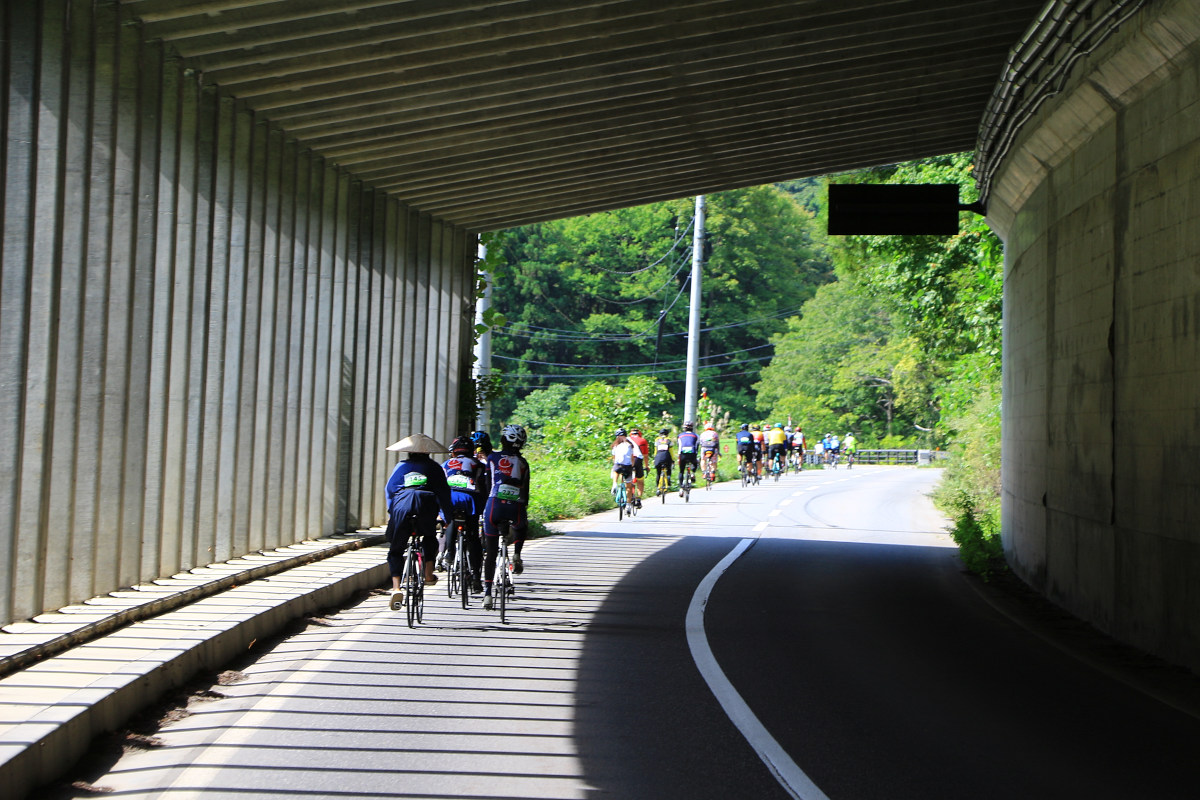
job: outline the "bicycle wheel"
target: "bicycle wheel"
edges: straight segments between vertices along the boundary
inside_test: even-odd
[[[456,526],[455,532],[457,536],[457,547],[454,558],[451,563],[446,567],[446,589],[448,598],[453,598],[461,587],[461,574],[458,570],[459,566],[459,556],[463,546],[462,532],[461,527]]]
[[[509,585],[509,567],[508,546],[502,540],[500,554],[497,565],[497,579],[495,583],[496,598],[498,605],[501,623],[506,623],[506,608]]]
[[[423,623],[424,591],[425,583],[423,573],[423,559],[418,559],[417,563],[418,567],[416,597],[416,619],[418,623]]]
[[[406,555],[402,583],[405,590],[405,605],[407,624],[410,628],[414,627],[416,620],[416,594],[418,589],[416,573],[420,566],[415,550],[411,544]]]
[[[667,480],[666,473],[664,472],[659,475],[659,483],[658,492],[660,497],[660,501],[665,504],[666,495],[669,493],[669,481]]]
[[[470,588],[470,573],[464,532],[460,531],[458,549],[456,553],[454,569],[458,577],[461,605],[463,609],[468,609]]]
[[[625,502],[625,491],[623,485],[618,488],[616,499],[618,514],[618,520],[620,521],[623,517],[626,503]]]

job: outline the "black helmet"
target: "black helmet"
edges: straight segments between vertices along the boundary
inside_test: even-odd
[[[683,431],[694,431],[694,424],[689,421],[683,424]]]
[[[451,443],[450,450],[451,454],[458,453],[464,453],[471,454],[474,450],[474,444],[471,439],[465,436],[459,436]]]
[[[489,435],[486,431],[478,430],[471,434],[470,439],[477,449],[481,450],[486,453],[490,453],[494,449]]]
[[[670,429],[665,427],[659,430],[660,435],[667,435],[670,433]]]
[[[749,424],[747,423],[742,423],[740,426],[740,430],[743,431],[748,431],[749,429]]]
[[[627,436],[627,432],[625,428],[619,428],[614,432],[614,437],[622,437]]]

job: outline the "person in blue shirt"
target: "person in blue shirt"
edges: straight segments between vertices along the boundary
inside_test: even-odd
[[[446,476],[442,468],[429,454],[446,452],[446,448],[427,436],[418,432],[388,447],[389,451],[406,453],[407,457],[394,468],[385,486],[385,495],[389,512],[386,538],[390,545],[387,560],[393,585],[392,610],[398,610],[405,600],[401,584],[405,553],[410,534],[422,536],[425,581],[429,584],[437,583],[434,569],[438,546],[435,526],[439,512],[452,519],[454,505]]]
[[[698,460],[699,438],[694,431],[694,424],[690,421],[684,423],[683,428],[677,439],[678,447],[678,461],[681,483],[687,467],[691,465],[693,472],[697,469],[699,464]],[[678,495],[683,496],[682,487]]]
[[[482,592],[481,571],[481,559],[482,549],[479,537],[479,516],[483,509],[483,499],[490,495],[487,473],[483,464],[473,456],[475,446],[471,439],[461,435],[450,445],[451,457],[442,463],[450,489],[455,515],[445,519],[447,523],[442,541],[442,552],[439,557],[447,569],[454,561],[457,545],[457,532],[453,522],[456,516],[463,520],[463,544],[467,551],[467,565],[470,576],[464,576],[464,586],[468,586],[472,593]]]

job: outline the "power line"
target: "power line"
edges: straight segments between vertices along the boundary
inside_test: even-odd
[[[599,269],[612,274],[625,275],[633,275],[647,271],[660,263],[667,258],[684,238],[690,230],[695,218],[693,217],[689,221],[686,227],[677,237],[665,254],[656,261],[646,267],[631,271],[623,271],[613,270],[600,266]]]
[[[620,335],[614,334],[610,337],[597,336],[584,331],[552,328],[523,323],[511,323],[502,328],[496,329],[494,333],[515,337],[532,338],[539,335],[538,331],[567,334],[562,336],[545,336],[544,339],[554,339],[566,341],[627,341],[651,337],[655,334],[636,334]],[[708,332],[746,326],[760,322],[792,316],[803,309],[801,307],[780,311],[775,314],[723,325],[702,328],[701,332]],[[665,333],[664,337],[685,336],[687,331]],[[680,296],[687,285],[686,281],[680,292]],[[533,332],[528,332],[522,328]]]
[[[576,364],[565,362],[549,362],[495,354],[494,358],[544,366],[550,366],[579,369],[620,369],[628,367],[644,367],[681,363],[686,360],[681,358],[664,361],[614,364]],[[741,353],[745,353],[774,346],[773,344],[769,343],[721,353],[703,356],[702,360],[710,361]]]
[[[597,294],[596,297],[601,300],[619,305],[632,305],[654,299],[664,289],[676,278],[688,262],[683,260],[672,275],[656,290],[651,294],[636,300],[619,300],[602,296]]]

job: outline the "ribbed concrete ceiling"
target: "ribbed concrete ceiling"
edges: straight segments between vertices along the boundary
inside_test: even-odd
[[[164,40],[205,76],[327,158],[412,205],[454,224],[479,231],[607,209],[975,148],[978,124],[1009,50],[1033,21],[1043,0],[445,0],[121,0],[144,23],[148,38]]]

